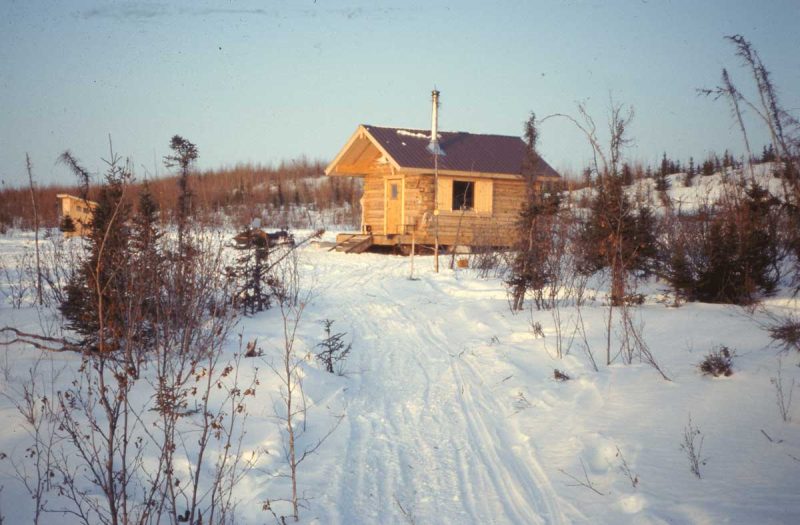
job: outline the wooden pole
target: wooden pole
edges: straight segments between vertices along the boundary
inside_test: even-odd
[[[412,238],[411,251],[410,258],[411,256],[410,265],[410,274],[409,278],[410,280],[414,280],[414,267],[415,245],[415,230],[412,230]]]
[[[26,153],[26,168],[29,179],[30,191],[32,206],[34,224],[35,242],[36,270],[37,275],[36,278],[37,300],[39,305],[43,305],[42,279],[42,275],[40,259],[39,242],[39,221],[38,210],[32,171],[32,165],[29,154]]]
[[[438,149],[434,151],[434,229],[434,239],[435,243],[434,258],[434,269],[437,274],[439,271],[439,207],[438,193],[439,189],[438,184]]]
[[[434,156],[434,251],[434,269],[437,274],[439,271],[439,223],[438,174],[438,161],[440,150],[438,143],[438,119],[439,91],[435,89],[432,92],[432,111],[431,134],[429,148]]]

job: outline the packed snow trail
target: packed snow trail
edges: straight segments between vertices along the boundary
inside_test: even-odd
[[[341,468],[331,482],[341,492],[332,498],[338,502],[339,523],[402,523],[436,516],[436,523],[509,523],[532,524],[570,523],[533,451],[518,445],[508,434],[507,408],[501,407],[481,375],[460,352],[469,343],[463,334],[447,332],[447,319],[457,304],[438,303],[446,297],[437,292],[432,276],[420,281],[409,281],[401,275],[407,269],[394,258],[372,258],[368,271],[336,275],[336,283],[326,283],[324,296],[352,321],[352,333],[358,347],[347,364],[353,382],[347,393],[346,450]]]

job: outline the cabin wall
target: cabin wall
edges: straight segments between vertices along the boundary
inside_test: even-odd
[[[471,180],[463,177],[440,177],[439,243],[445,245],[456,245],[496,246],[509,245],[514,242],[514,227],[525,196],[525,184],[522,180],[488,179],[475,180],[477,190],[480,183],[480,191],[475,194],[475,209],[466,211],[450,210],[451,196],[446,193],[452,190],[452,180]],[[434,208],[433,176],[423,176],[420,186],[424,191],[419,192],[420,200],[413,211],[419,215]],[[416,230],[422,243],[431,243],[434,235],[434,222],[431,215],[430,220],[420,221]]]
[[[486,179],[440,176],[439,242],[443,245],[509,246],[514,242],[515,226],[525,195],[525,184],[523,180]],[[366,224],[374,235],[382,236],[387,234],[385,229],[386,191],[387,177],[403,176],[403,234],[408,235],[414,234],[416,241],[421,244],[434,244],[434,175],[412,175],[392,172],[389,165],[375,165],[364,178],[364,192],[362,204]],[[452,210],[452,180],[472,180],[476,185],[474,210]]]
[[[432,176],[408,175],[404,176],[405,184],[405,223],[407,233],[420,233],[425,231],[426,223],[432,217],[434,188]]]

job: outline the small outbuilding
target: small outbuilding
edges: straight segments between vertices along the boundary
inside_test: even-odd
[[[431,140],[433,132],[425,130],[360,125],[325,171],[327,176],[353,176],[363,178],[362,217],[361,233],[341,234],[336,240],[347,251],[360,252],[372,245],[396,246],[405,247],[414,242],[419,245],[435,245],[435,233],[438,228],[439,245],[448,247],[509,246],[514,242],[514,225],[526,197],[529,183],[534,185],[534,191],[545,191],[560,180],[559,174],[540,157],[528,162],[529,150],[521,137],[459,132],[435,132],[436,140]],[[436,113],[434,108],[434,131],[436,127]]]
[[[60,203],[59,224],[62,231],[65,237],[82,236],[87,232],[93,216],[93,211],[98,205],[96,202],[87,200],[80,197],[67,194],[57,194]]]

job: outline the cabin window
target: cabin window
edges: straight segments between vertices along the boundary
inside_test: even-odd
[[[471,181],[463,181],[453,180],[452,201],[452,210],[474,210],[474,183]]]
[[[399,195],[399,188],[397,183],[391,183],[390,186],[390,198],[393,200],[397,200]]]
[[[468,211],[483,215],[492,215],[493,207],[494,182],[490,179],[477,179],[469,181],[461,181],[448,178],[440,177],[438,182],[437,203],[438,209],[445,212],[453,212]]]

